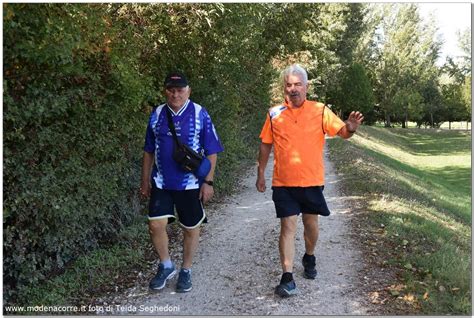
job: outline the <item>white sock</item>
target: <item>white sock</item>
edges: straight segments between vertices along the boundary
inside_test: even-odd
[[[166,259],[168,260],[162,260],[161,262],[166,270],[167,269],[174,267],[173,266],[171,259]]]

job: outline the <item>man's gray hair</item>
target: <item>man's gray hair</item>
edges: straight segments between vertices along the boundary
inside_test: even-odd
[[[308,81],[308,76],[306,71],[301,65],[297,64],[293,64],[288,67],[282,72],[282,83],[285,87],[287,78],[290,75],[295,75],[301,78],[303,82],[304,85],[307,85]]]

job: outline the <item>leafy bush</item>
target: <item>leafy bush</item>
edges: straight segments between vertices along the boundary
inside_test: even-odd
[[[7,299],[31,285],[35,285],[51,275],[62,271],[66,264],[82,253],[95,249],[101,244],[113,242],[122,228],[128,224],[137,212],[133,205],[140,151],[137,137],[144,129],[137,124],[147,118],[140,110],[141,102],[146,94],[141,87],[150,87],[148,77],[141,78],[132,72],[134,60],[120,58],[106,51],[104,34],[108,26],[102,18],[105,8],[100,6],[11,4],[5,6],[4,17],[5,50],[4,65],[4,186],[4,273],[5,295]],[[138,81],[143,85],[129,85]]]

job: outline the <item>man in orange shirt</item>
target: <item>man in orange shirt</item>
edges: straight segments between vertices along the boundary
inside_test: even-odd
[[[284,70],[283,75],[285,102],[281,105],[270,108],[264,126],[260,135],[262,141],[260,146],[258,160],[258,173],[256,185],[258,191],[264,192],[266,188],[264,173],[273,145],[274,147],[274,167],[272,183],[273,192],[272,197],[281,226],[279,242],[280,257],[283,273],[280,283],[275,289],[275,293],[282,297],[288,297],[297,293],[296,285],[292,275],[295,250],[294,243],[297,226],[297,218],[299,214],[303,214],[305,248],[306,252],[303,257],[304,277],[310,279],[315,279],[317,274],[314,252],[319,233],[318,220],[318,215],[328,216],[330,212],[327,206],[322,192],[324,188],[324,171],[323,150],[326,134],[333,136],[337,135],[345,139],[350,138],[362,122],[364,116],[359,112],[351,112],[345,123],[323,104],[306,100],[308,86],[307,73],[300,65],[294,64]]]

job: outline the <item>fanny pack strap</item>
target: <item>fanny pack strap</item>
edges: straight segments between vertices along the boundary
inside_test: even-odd
[[[180,146],[181,144],[181,143],[178,138],[176,133],[174,124],[172,119],[170,110],[168,105],[165,105],[167,115],[168,123],[169,128],[172,134],[177,146]]]

